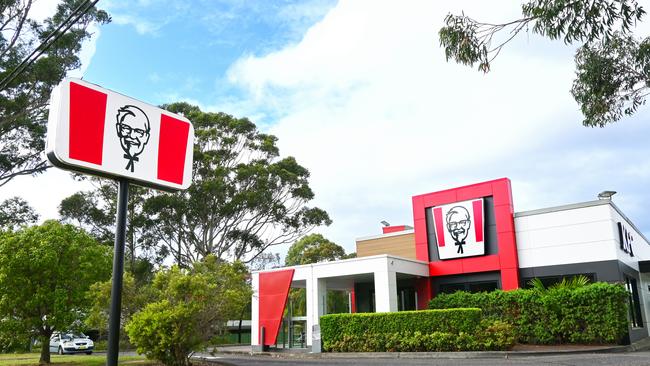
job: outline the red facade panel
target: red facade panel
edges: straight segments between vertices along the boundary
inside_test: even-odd
[[[458,201],[463,201],[477,198],[478,197],[482,197],[491,196],[493,192],[492,185],[490,184],[484,184],[478,183],[480,184],[476,184],[459,188],[458,188],[456,193]]]
[[[497,234],[500,233],[510,232],[514,231],[514,219],[511,205],[496,205],[496,202],[494,207],[495,213],[496,224]]]
[[[279,271],[267,272],[263,272],[259,274],[259,328],[264,327],[266,335],[264,340],[261,339],[258,341],[264,345],[271,345],[275,344],[280,327],[291,283],[294,273],[294,269],[288,269]],[[261,338],[261,332],[259,333]]]
[[[445,204],[456,202],[458,201],[457,196],[455,190],[449,190],[422,195],[422,200],[425,207],[428,207]]]
[[[404,231],[407,229],[405,225],[400,225],[398,226],[388,226],[382,227],[382,233],[385,234],[396,232]]]
[[[416,259],[427,262],[429,261],[429,255],[427,243],[427,234],[426,221],[424,217],[421,219],[414,220],[414,226],[416,253]]]
[[[423,201],[422,196],[414,196],[413,198],[412,196],[413,213],[413,217],[414,221],[420,220],[421,219],[425,219],[425,214],[424,210],[421,210],[418,208],[423,207]]]

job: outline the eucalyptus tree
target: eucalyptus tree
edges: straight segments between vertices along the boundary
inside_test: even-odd
[[[294,157],[280,157],[276,136],[260,132],[252,122],[245,118],[236,118],[224,113],[203,112],[197,107],[182,102],[163,106],[167,110],[185,115],[193,122],[196,137],[194,148],[193,183],[188,190],[170,194],[156,194],[145,201],[144,210],[149,216],[150,233],[171,252],[177,263],[186,265],[211,255],[221,259],[251,261],[272,245],[291,243],[315,227],[330,224],[331,220],[324,210],[307,205],[315,196],[309,185],[309,171],[298,163]]]
[[[23,226],[25,226],[36,223],[39,218],[38,213],[31,207],[27,201],[19,197],[13,197],[3,201],[0,205],[0,230],[7,230],[9,229],[16,230]]]
[[[646,12],[636,0],[604,0],[582,1],[550,0],[531,0],[521,4],[522,18],[500,23],[490,23],[478,21],[464,14],[459,15],[449,14],[445,19],[445,26],[439,30],[440,44],[444,47],[446,59],[470,66],[478,65],[478,70],[486,73],[490,71],[492,63],[510,41],[523,32],[532,32],[553,40],[560,39],[566,44],[580,44],[575,56],[576,76],[571,89],[571,93],[580,106],[584,116],[583,125],[593,127],[603,127],[609,123],[616,122],[626,115],[632,115],[645,103],[650,90],[650,37],[638,37],[634,35],[634,26],[645,17]]]
[[[92,36],[88,27],[93,23],[102,24],[109,22],[110,18],[106,12],[92,7],[31,64],[20,73],[0,91],[0,187],[19,175],[34,175],[42,172],[49,167],[44,159],[45,137],[47,117],[47,107],[51,91],[66,75],[69,71],[81,67],[79,55],[83,41]],[[4,79],[18,67],[22,61],[46,39],[52,34],[59,35],[63,29],[57,31],[58,27],[82,4],[83,0],[61,0],[54,15],[43,20],[34,19],[34,8],[37,1],[31,0],[0,0],[0,79]]]

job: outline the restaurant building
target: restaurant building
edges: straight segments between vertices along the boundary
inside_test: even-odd
[[[611,200],[611,192],[603,192],[597,200],[515,213],[510,180],[503,178],[476,184],[419,195],[412,197],[413,225],[384,226],[381,234],[356,239],[357,258],[259,271],[252,274],[253,292],[251,334],[251,345],[310,348],[314,338],[319,340],[319,333],[312,331],[322,315],[328,314],[328,290],[343,291],[349,298],[347,312],[386,312],[426,309],[428,301],[438,294],[460,290],[471,291],[511,290],[523,287],[533,278],[539,278],[547,285],[568,277],[583,275],[594,281],[623,283],[629,291],[630,342],[648,336],[648,316],[650,312],[650,245],[647,239]],[[305,288],[306,314],[293,317],[291,305],[286,305],[290,288]]]

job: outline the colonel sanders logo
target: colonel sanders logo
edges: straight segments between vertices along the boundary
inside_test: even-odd
[[[458,248],[457,253],[464,254],[463,245],[466,245],[465,239],[467,238],[471,224],[470,214],[466,208],[462,206],[455,206],[449,210],[446,216],[446,222],[447,230],[455,242],[455,244]]]
[[[143,151],[150,138],[150,123],[148,118],[142,109],[132,105],[126,105],[118,109],[116,127],[118,136],[120,140],[120,144],[124,152],[123,157],[129,161],[124,169],[134,172],[135,162],[139,161],[138,157]]]

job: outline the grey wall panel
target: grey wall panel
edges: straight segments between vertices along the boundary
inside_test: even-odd
[[[559,276],[591,273],[595,274],[596,281],[611,282],[620,282],[622,279],[618,260],[580,263],[527,268],[519,268],[520,276],[522,283],[519,285],[523,287],[525,279],[536,277]]]

